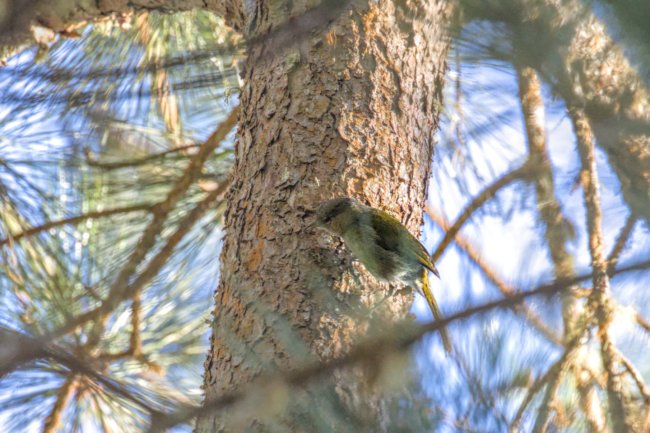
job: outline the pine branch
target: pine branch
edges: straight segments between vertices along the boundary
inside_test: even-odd
[[[147,266],[127,288],[124,292],[133,293],[137,293],[150,281],[155,277],[173,253],[174,249],[193,227],[194,225],[213,204],[224,196],[231,183],[231,177],[229,177],[220,183],[218,187],[208,193],[178,224],[177,230],[168,238],[166,243],[154,257],[149,262]]]
[[[612,312],[610,307],[609,294],[608,264],[603,251],[604,247],[602,228],[602,217],[599,182],[598,178],[593,137],[590,124],[583,112],[577,109],[571,109],[569,113],[576,134],[582,169],[582,176],[585,206],[587,210],[587,225],[589,236],[589,247],[592,260],[593,278],[593,298],[595,302],[601,345],[601,354],[605,370],[607,374],[607,391],[610,411],[614,428],[617,433],[630,433],[634,431],[631,423],[628,419],[624,398],[622,394],[622,384],[615,370],[615,365],[618,361],[616,352],[610,333],[610,325],[612,318]]]
[[[545,237],[556,277],[570,277],[575,275],[575,266],[573,257],[567,249],[567,243],[574,237],[573,228],[563,212],[558,198],[556,194],[551,162],[550,162],[545,125],[544,106],[540,80],[538,74],[532,67],[525,65],[517,65],[519,92],[527,139],[529,161],[534,162],[538,170],[532,181],[535,187],[538,213],[545,230]],[[574,372],[580,399],[581,407],[593,433],[601,432],[606,422],[601,412],[593,408],[601,406],[599,397],[584,380],[584,375],[592,375],[584,366],[586,361],[578,358],[585,355],[585,350],[578,350],[575,361],[569,366]],[[577,286],[565,292],[562,301],[562,314],[564,322],[564,341],[570,341],[579,326],[577,319],[584,316],[584,308],[578,297]],[[563,372],[559,372],[547,389],[543,405],[539,411],[534,431],[546,431],[550,407],[554,400]]]
[[[99,307],[85,314],[92,316],[99,317],[99,320],[105,320],[119,302],[128,298],[138,295],[141,291],[159,272],[171,256],[175,248],[185,236],[189,233],[196,223],[217,199],[222,198],[230,184],[230,177],[219,185],[219,187],[213,190],[190,211],[178,224],[176,231],[168,238],[166,243],[154,257],[149,262],[143,271],[137,276],[135,280],[122,291],[122,298],[115,299],[110,302],[110,295]],[[89,339],[93,345],[97,340],[97,335],[93,339]]]
[[[328,375],[334,371],[369,359],[375,362],[390,350],[404,350],[429,333],[438,331],[451,323],[462,320],[497,309],[510,308],[533,296],[549,296],[559,293],[567,288],[592,278],[591,273],[570,279],[558,280],[529,291],[516,293],[502,299],[467,309],[449,316],[444,320],[415,325],[410,321],[405,326],[398,326],[379,337],[357,345],[345,355],[327,361],[309,364],[291,371],[260,379],[251,384],[249,391],[257,395],[265,391],[272,391],[267,387],[281,383],[294,387],[303,386],[314,379]],[[176,412],[163,414],[119,383],[104,376],[78,357],[51,343],[49,338],[31,337],[6,328],[0,328],[0,342],[6,350],[2,351],[0,361],[0,378],[20,366],[37,359],[51,359],[66,367],[72,372],[91,378],[115,394],[132,402],[152,415],[152,425],[149,431],[155,431],[185,422],[204,412],[221,410],[241,401],[248,395],[246,390],[237,390],[209,403],[203,407],[184,406]],[[640,262],[617,269],[615,274],[620,274],[643,270],[650,268],[650,258]]]
[[[142,234],[133,252],[109,289],[109,294],[99,307],[88,311],[77,316],[50,334],[51,338],[57,338],[70,332],[87,322],[98,319],[105,319],[108,314],[124,300],[128,299],[131,292],[138,291],[133,287],[141,285],[152,277],[151,272],[163,265],[158,262],[150,263],[148,270],[144,271],[132,285],[128,284],[137,267],[154,246],[168,216],[170,212],[187,191],[193,182],[199,178],[202,167],[214,150],[223,140],[237,122],[239,111],[238,107],[233,109],[227,119],[219,125],[217,129],[191,159],[183,174],[168,194],[165,200],[152,208],[153,218]],[[95,341],[98,337],[99,331],[94,331],[91,339]],[[180,231],[188,230],[181,226]]]
[[[457,235],[454,240],[455,244],[476,264],[490,282],[495,285],[502,294],[508,296],[518,292],[518,290],[507,284],[485,260],[481,255],[465,237],[461,235]],[[514,306],[515,311],[523,315],[536,329],[550,341],[558,345],[562,345],[562,340],[555,331],[545,324],[541,318],[524,303]],[[428,207],[426,211],[431,220],[439,226],[444,231],[449,230],[449,224],[443,216],[437,213]]]
[[[497,419],[504,425],[508,424],[505,414],[497,407],[494,401],[495,399],[492,392],[486,392],[483,388],[480,378],[478,378],[473,375],[465,357],[459,351],[455,350],[450,352],[453,360],[458,368],[464,376],[465,381],[469,384],[474,396],[477,396],[480,403],[492,412],[496,419]]]
[[[148,266],[128,288],[127,293],[137,295],[144,285],[157,274],[160,268],[164,265],[176,246],[191,229],[213,202],[224,194],[231,182],[225,180],[218,188],[212,191],[200,202],[180,221],[177,231],[168,238],[167,242],[161,249],[155,257],[151,259]],[[0,361],[0,377],[23,363],[39,357],[41,352],[34,354],[29,351],[13,354],[9,353],[4,357],[8,359],[4,365]],[[117,353],[99,355],[103,360],[111,360],[134,356],[136,347],[132,345],[137,342],[138,338],[132,335],[130,347],[125,351]],[[82,316],[78,316],[72,320],[78,320],[82,317],[92,317],[104,315],[103,304]],[[58,335],[56,333],[44,335],[41,340],[48,341],[54,339],[53,335]],[[132,316],[132,324],[141,320],[135,309],[136,315]]]
[[[547,386],[547,392],[541,405],[536,422],[536,427],[545,424],[548,417],[549,409],[549,403],[554,397],[562,375],[569,367],[572,363],[576,352],[585,333],[588,327],[584,326],[582,332],[575,336],[567,345],[562,355],[529,390],[518,409],[509,429],[509,433],[514,433],[519,431],[519,425],[526,409],[530,404],[537,393]],[[544,431],[539,429],[532,430],[537,432]]]
[[[66,367],[70,372],[93,380],[115,394],[133,403],[147,412],[156,414],[157,410],[152,407],[144,400],[118,382],[107,377],[77,355],[69,352],[60,346],[51,343],[49,339],[30,336],[4,327],[0,327],[0,346],[8,349],[2,351],[0,359],[0,379],[18,367],[37,359],[49,359]]]

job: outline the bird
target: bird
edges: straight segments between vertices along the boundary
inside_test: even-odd
[[[398,220],[383,210],[364,205],[358,201],[349,197],[338,197],[320,203],[315,212],[316,219],[310,226],[323,229],[341,238],[354,257],[377,279],[390,282],[399,282],[417,290],[426,300],[436,321],[442,320],[442,315],[431,290],[428,274],[430,272],[440,279],[439,272],[432,262],[427,250],[417,238]],[[452,348],[446,328],[441,328],[440,333],[445,350],[449,353]]]

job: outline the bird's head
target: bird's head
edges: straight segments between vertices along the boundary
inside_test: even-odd
[[[316,219],[312,226],[325,229],[336,234],[341,234],[343,228],[347,226],[351,222],[355,214],[356,201],[347,197],[340,197],[334,199],[328,200],[321,203],[316,210]]]

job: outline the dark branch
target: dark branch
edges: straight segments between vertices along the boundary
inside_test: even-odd
[[[100,373],[88,363],[75,354],[70,353],[61,347],[50,343],[46,339],[29,336],[7,328],[0,327],[0,342],[2,347],[7,349],[2,351],[0,359],[0,379],[18,366],[37,359],[49,359],[63,365],[73,373],[85,376],[95,381],[103,386],[108,390],[125,399],[132,402],[147,412],[154,414],[158,412],[146,402],[117,381],[111,379]]]
[[[208,402],[202,407],[184,408],[178,411],[153,417],[149,433],[162,431],[176,425],[184,423],[204,413],[218,411],[232,406],[246,398],[250,392],[258,395],[279,384],[294,387],[302,387],[315,379],[330,375],[335,371],[363,361],[375,361],[390,351],[406,349],[428,333],[436,332],[454,322],[497,309],[510,308],[533,296],[549,296],[559,293],[567,288],[592,278],[592,273],[566,279],[559,279],[552,283],[546,284],[530,291],[517,293],[499,300],[468,308],[460,312],[453,314],[442,320],[416,325],[409,323],[394,328],[392,332],[388,331],[380,337],[358,344],[346,354],[327,361],[312,363],[291,371],[261,378],[250,384],[248,388],[237,390],[224,394],[219,398]],[[650,265],[650,259],[635,264],[619,268],[617,274],[647,269]]]

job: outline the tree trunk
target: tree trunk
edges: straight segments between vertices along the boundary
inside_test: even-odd
[[[277,39],[259,37],[261,33],[278,27],[288,16],[302,13],[307,7],[295,3],[289,12],[272,2],[258,2],[253,37],[260,41],[250,50],[243,74],[240,126],[237,135],[235,175],[226,213],[221,282],[217,291],[212,340],[205,371],[205,395],[207,401],[244,385],[265,371],[289,370],[309,360],[326,359],[345,353],[354,341],[382,323],[372,319],[368,308],[385,296],[389,287],[378,283],[353,261],[339,240],[308,229],[311,211],[324,199],[345,195],[385,209],[401,219],[415,234],[419,231],[441,100],[448,38],[443,28],[453,12],[446,1],[398,2],[384,1],[350,4],[322,35],[310,36],[290,47],[271,46]],[[197,432],[244,431],[251,425],[257,431],[312,431],[319,422],[331,431],[360,431],[357,421],[385,424],[381,417],[381,400],[363,391],[365,384],[360,375],[340,374],[330,387],[311,392],[320,399],[303,392],[275,411],[282,413],[271,422],[259,407],[225,427],[223,413],[207,414],[197,422]],[[390,297],[375,314],[385,319],[403,318],[408,311],[413,295],[401,293]]]

